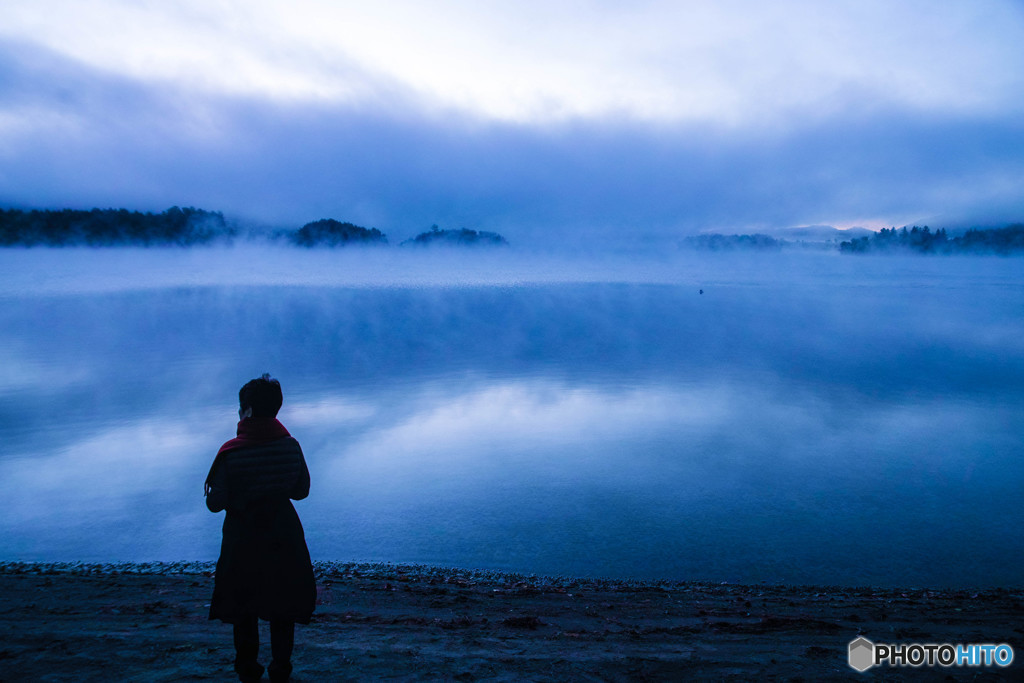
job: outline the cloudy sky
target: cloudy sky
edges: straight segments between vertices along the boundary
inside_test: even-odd
[[[848,226],[1004,224],[1024,217],[1024,3],[1006,0],[668,1],[663,0],[380,2],[233,0],[0,0],[0,206],[159,209],[178,204],[220,210],[240,220],[292,227],[325,216],[376,227],[400,239],[437,224],[499,230],[512,237],[548,232],[578,236],[618,233],[671,236],[702,231],[742,232],[814,224]]]

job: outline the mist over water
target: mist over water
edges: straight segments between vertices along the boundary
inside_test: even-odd
[[[297,503],[313,558],[431,563],[543,573],[757,582],[917,585],[1021,585],[1024,421],[1024,270],[1018,258],[857,258],[814,252],[773,255],[633,254],[614,256],[466,252],[331,251],[240,247],[184,250],[3,250],[0,256],[0,487],[7,509],[0,523],[0,558],[12,560],[150,560],[215,559],[222,517],[205,511],[201,486],[218,445],[234,435],[238,386],[267,370],[281,380],[286,398],[280,419],[302,443],[314,482],[309,499]]]

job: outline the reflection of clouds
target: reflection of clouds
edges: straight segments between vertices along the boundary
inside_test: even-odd
[[[212,458],[220,444],[215,436],[224,431],[213,418],[184,417],[180,420],[150,418],[123,424],[114,424],[53,453],[42,450],[10,456],[0,461],[0,478],[5,500],[5,526],[43,520],[71,526],[83,520],[80,515],[121,511],[148,496],[188,496],[188,500],[201,502],[203,481]]]
[[[35,390],[41,387],[51,390],[64,388],[81,383],[90,378],[91,373],[79,363],[57,364],[53,358],[39,359],[33,358],[9,345],[0,348],[0,392],[10,392],[24,390]]]
[[[348,401],[335,397],[330,397],[317,400],[293,402],[289,401],[282,407],[279,417],[287,425],[292,425],[304,427],[326,427],[345,423],[362,422],[374,416],[377,409],[365,402]]]
[[[131,421],[112,420],[71,445],[47,450],[41,435],[32,451],[13,453],[0,460],[0,492],[5,502],[5,512],[0,521],[1,552],[4,559],[43,560],[141,560],[214,559],[223,515],[209,514],[203,503],[202,485],[218,446],[234,432],[217,414],[207,415],[196,413],[170,418],[148,417]]]
[[[1006,550],[986,568],[961,567],[954,562],[963,543],[996,538],[1022,521],[1018,495],[1024,470],[1014,465],[1021,423],[1008,405],[956,403],[938,400],[860,403],[789,385],[742,382],[681,386],[570,385],[538,378],[469,388],[457,382],[427,387],[373,424],[348,444],[335,438],[334,450],[314,453],[319,470],[308,511],[310,542],[326,555],[391,558],[562,572],[718,577],[895,582],[995,581],[1012,570],[1013,549]]]
[[[628,459],[628,442],[645,441],[653,435],[672,434],[683,440],[685,433],[720,428],[731,413],[729,392],[718,387],[684,392],[660,387],[614,391],[610,389],[569,387],[539,382],[495,384],[473,393],[431,397],[432,402],[392,426],[370,432],[346,450],[344,458],[335,463],[335,473],[344,475],[380,473],[406,474],[423,469],[443,478],[454,469],[518,466],[559,469],[589,466],[597,453],[607,451],[612,443]]]
[[[500,476],[511,486],[528,485],[533,481],[588,480],[627,486],[659,486],[676,477],[702,476],[701,487],[762,486],[789,485],[792,489],[829,487],[840,481],[860,481],[880,472],[894,473],[912,468],[945,478],[959,478],[977,455],[977,435],[1004,433],[1012,418],[988,406],[941,403],[856,405],[831,403],[826,397],[779,386],[713,384],[683,388],[652,386],[619,389],[599,386],[577,387],[539,381],[502,383],[465,393],[450,385],[448,395],[432,390],[399,410],[394,423],[365,428],[348,447],[332,441],[334,450],[314,456],[328,462],[323,471],[330,482],[357,489],[355,482],[375,482],[384,497],[389,488],[423,487],[432,481],[467,488]],[[786,481],[791,476],[802,477],[798,484]]]
[[[513,439],[523,445],[597,439],[639,429],[672,423],[702,423],[723,418],[723,400],[706,401],[704,396],[675,392],[661,388],[625,390],[620,393],[593,388],[573,388],[541,383],[535,384],[514,383],[492,386],[473,394],[454,397],[446,403],[416,415],[407,422],[391,430],[385,439],[397,445],[430,442],[444,448],[467,445],[473,442],[506,442]]]

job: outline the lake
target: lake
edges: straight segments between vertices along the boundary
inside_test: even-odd
[[[640,253],[621,255],[298,250],[240,246],[202,249],[7,249],[0,252],[0,457],[0,560],[213,560],[218,554],[222,518],[204,507],[203,480],[220,443],[234,436],[239,386],[266,371],[281,380],[286,401],[279,417],[303,446],[312,477],[311,496],[296,503],[314,559],[425,563],[548,574],[750,582],[931,586],[1022,586],[1024,550],[1024,259],[990,257],[855,257],[816,251],[763,254]]]

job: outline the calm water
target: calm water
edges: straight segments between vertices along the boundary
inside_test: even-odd
[[[218,445],[234,435],[238,386],[266,370],[281,379],[286,399],[280,418],[303,445],[314,482],[310,498],[297,504],[314,558],[431,563],[543,573],[757,582],[938,585],[1024,585],[1024,462],[1024,259],[854,258],[822,253],[750,257],[705,256],[592,258],[412,255],[214,249],[186,251],[4,250],[0,257],[0,560],[171,560],[216,558],[222,517],[205,510],[201,484]]]

